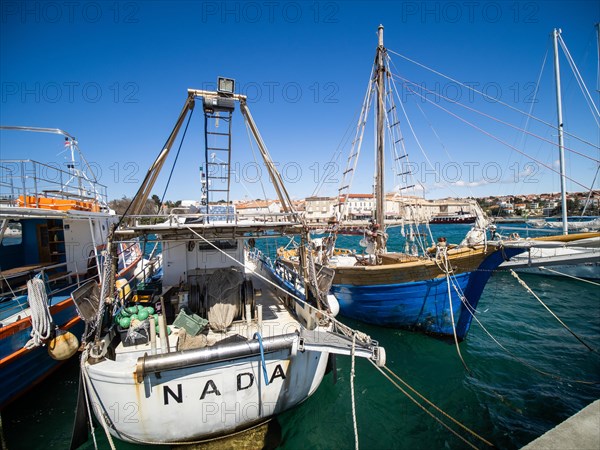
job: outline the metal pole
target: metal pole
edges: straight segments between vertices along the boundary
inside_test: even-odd
[[[384,75],[385,71],[384,62],[383,29],[383,25],[380,25],[378,29],[377,69],[377,143],[376,160],[377,170],[375,191],[376,201],[376,210],[375,221],[380,227],[382,231],[384,229],[385,213],[384,162],[384,144],[385,140],[384,131],[384,121],[385,117],[384,104],[384,93],[385,89],[384,80]]]
[[[558,47],[558,37],[562,30],[558,29],[554,29],[553,33],[554,51],[554,66],[556,89],[557,111],[558,144],[559,148],[560,175],[562,222],[563,234],[568,234],[567,211],[567,201],[564,150],[563,119],[562,114],[561,86]]]

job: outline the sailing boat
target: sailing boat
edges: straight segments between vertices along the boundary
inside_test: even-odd
[[[566,170],[564,152],[564,131],[562,105],[560,69],[558,46],[561,30],[554,28],[553,33],[555,85],[556,89],[558,141],[560,169],[561,204],[561,219],[559,223],[554,222],[535,223],[536,228],[546,227],[551,228],[562,227],[562,235],[539,238],[533,238],[527,253],[518,255],[503,263],[501,267],[531,274],[558,276],[566,276],[587,279],[600,279],[600,232],[597,232],[600,227],[600,218],[581,222],[568,222],[567,213]],[[600,49],[600,25],[597,25],[598,37]],[[579,230],[579,233],[569,234],[569,229]],[[590,229],[595,231],[580,232],[585,229]]]
[[[383,25],[378,30],[378,44],[373,70],[356,133],[359,150],[370,101],[375,96],[376,126],[376,170],[374,194],[376,202],[371,228],[361,243],[366,249],[366,255],[334,249],[335,234],[329,239],[322,263],[335,270],[331,291],[339,302],[341,314],[364,322],[391,327],[407,328],[445,337],[454,337],[458,342],[466,337],[481,294],[492,272],[506,259],[524,250],[504,243],[488,241],[486,234],[487,222],[480,208],[475,224],[459,246],[449,246],[445,238],[440,238],[435,246],[426,250],[424,256],[387,251],[385,205],[384,172],[385,123],[392,129],[399,121],[387,119],[386,112],[394,112],[393,97],[388,89],[391,73],[386,49],[383,42]],[[350,183],[342,182],[339,195],[340,210],[346,202]],[[343,175],[354,173],[358,152],[353,146],[349,161],[354,160],[354,166],[347,168]],[[283,258],[289,266],[295,263],[289,251]],[[345,215],[340,211],[340,220]],[[429,218],[422,218],[425,223]]]
[[[324,305],[326,293],[309,284],[295,291],[280,288],[260,273],[260,259],[248,257],[245,241],[252,247],[256,239],[287,234],[303,234],[304,226],[295,210],[249,110],[245,96],[234,93],[234,80],[219,78],[218,91],[188,90],[185,104],[164,148],[148,172],[120,225],[115,231],[106,258],[104,282],[99,291],[95,285],[84,286],[77,297],[77,303],[90,306],[83,318],[92,327],[107,315],[111,319],[96,328],[94,339],[86,343],[81,365],[84,395],[108,435],[129,442],[147,444],[167,444],[192,443],[223,436],[249,428],[297,405],[315,392],[326,373],[330,354],[355,355],[371,359],[381,366],[385,363],[385,352],[376,342],[336,321]],[[206,169],[201,175],[202,198],[206,201],[202,212],[177,210],[151,217],[140,215],[140,207],[146,200],[186,117],[191,114],[199,98],[204,114]],[[232,117],[237,102],[265,164],[284,211],[280,214],[265,214],[263,219],[239,221],[233,208],[214,203],[214,195],[229,197]],[[161,243],[163,251],[163,275],[145,301],[123,301],[114,288],[113,250],[115,242],[141,236]],[[222,158],[216,163],[213,152],[221,152]],[[113,414],[114,405],[122,409],[119,414]],[[73,441],[82,442],[78,432]]]

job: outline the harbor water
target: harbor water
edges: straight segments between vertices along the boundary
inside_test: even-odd
[[[507,272],[500,271],[492,276],[479,303],[477,317],[482,325],[474,321],[467,339],[459,345],[467,369],[463,366],[454,343],[403,330],[376,327],[342,318],[343,322],[368,334],[386,348],[388,367],[419,392],[447,413],[501,449],[518,449],[600,397],[600,355],[588,349],[558,323],[554,317]],[[366,449],[462,449],[468,446],[423,411],[387,380],[367,360],[357,359],[355,385],[356,415],[360,448]],[[69,448],[78,382],[78,363],[73,359],[42,384],[2,411],[2,420],[5,442],[9,449]],[[350,390],[351,359],[337,356],[335,373],[329,373],[315,394],[299,406],[278,416],[276,447],[288,449],[342,449],[355,447]],[[600,287],[591,284],[564,278],[520,275],[548,307],[570,327],[579,337],[596,350],[600,349]],[[465,225],[432,226],[435,235],[447,237],[449,242],[457,242],[469,227]],[[99,426],[95,431],[99,448],[110,448],[102,430]],[[389,246],[401,245],[400,229],[391,229]],[[144,447],[115,441],[118,449],[131,449]],[[356,246],[361,237],[344,237],[346,245]],[[480,449],[487,446],[459,431]],[[126,413],[117,406],[113,410],[116,415]],[[426,410],[440,417],[432,407],[425,405]],[[94,448],[91,438],[83,448]],[[454,430],[458,427],[442,417]]]

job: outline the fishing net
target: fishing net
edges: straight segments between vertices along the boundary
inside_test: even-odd
[[[243,281],[243,274],[235,268],[217,269],[210,277],[207,284],[207,296],[208,318],[211,329],[218,332],[225,332],[234,320],[240,313],[242,306],[241,291],[240,286]]]

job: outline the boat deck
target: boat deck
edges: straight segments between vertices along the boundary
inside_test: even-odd
[[[255,297],[256,306],[262,305],[262,324],[260,331],[257,318],[253,318],[250,322],[243,320],[234,321],[225,333],[215,332],[208,325],[201,334],[205,334],[208,346],[212,346],[226,339],[252,339],[255,333],[260,332],[262,338],[293,333],[299,329],[300,325],[284,305],[282,301],[273,293],[273,289],[265,282],[257,277],[251,277],[256,291],[262,294]],[[124,346],[121,341],[115,349],[116,361],[123,361],[137,358],[145,353],[151,354],[151,343],[128,346]],[[173,332],[168,337],[169,352],[176,352],[180,329],[169,324]],[[160,339],[157,335],[156,342],[156,354],[162,353]]]

